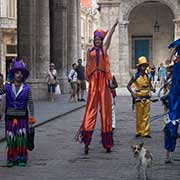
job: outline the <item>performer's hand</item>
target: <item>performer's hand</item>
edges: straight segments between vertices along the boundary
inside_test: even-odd
[[[36,121],[35,117],[30,116],[29,118],[29,122],[30,124],[34,124]]]

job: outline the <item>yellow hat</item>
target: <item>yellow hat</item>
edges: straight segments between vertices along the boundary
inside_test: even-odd
[[[138,64],[135,65],[137,66],[141,66],[139,65],[146,64],[148,67],[149,63],[147,62],[147,58],[144,56],[142,56],[138,58]]]

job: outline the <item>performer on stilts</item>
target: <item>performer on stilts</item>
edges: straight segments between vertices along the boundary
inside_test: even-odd
[[[112,122],[112,107],[111,94],[109,86],[109,80],[112,80],[112,76],[110,71],[110,67],[109,58],[107,52],[111,42],[111,38],[118,23],[118,18],[108,33],[105,43],[103,45],[103,41],[107,33],[102,30],[96,30],[94,33],[94,46],[88,50],[87,55],[86,76],[89,83],[88,91],[88,95],[86,109],[83,121],[79,131],[81,135],[82,141],[85,145],[85,151],[84,149],[85,154],[88,154],[90,144],[93,132],[95,127],[98,109],[98,104],[100,104],[101,122],[101,129],[102,143],[107,152],[111,152],[112,145],[113,145]],[[76,137],[78,138],[79,133]]]

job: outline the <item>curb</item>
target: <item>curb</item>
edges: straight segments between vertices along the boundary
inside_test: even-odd
[[[47,124],[47,123],[57,119],[58,118],[62,117],[68,114],[78,110],[85,107],[87,105],[85,104],[83,105],[82,105],[78,107],[68,111],[61,114],[48,119],[40,123],[38,123],[35,125],[33,126],[36,128],[45,124]],[[4,142],[6,140],[5,136],[0,138],[0,143]]]

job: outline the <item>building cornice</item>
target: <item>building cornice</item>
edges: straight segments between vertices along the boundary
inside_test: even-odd
[[[120,5],[120,1],[116,0],[112,0],[114,1],[98,1],[97,4],[99,5],[112,6]]]

